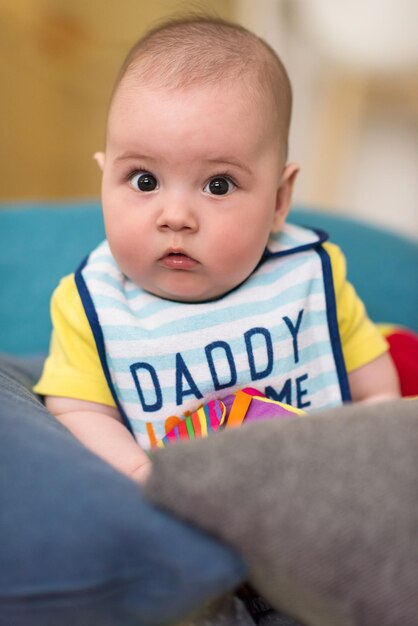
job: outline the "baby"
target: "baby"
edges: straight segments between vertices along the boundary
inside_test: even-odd
[[[151,467],[147,452],[183,417],[205,403],[251,385],[273,400],[282,401],[309,412],[352,401],[374,400],[398,396],[398,380],[385,344],[345,276],[344,258],[337,247],[327,242],[325,233],[286,224],[298,166],[286,160],[291,107],[291,86],[281,61],[267,44],[240,26],[206,18],[192,18],[165,24],[146,35],[130,51],[116,81],[108,117],[105,151],[94,155],[102,171],[102,203],[107,237],[73,275],[63,278],[52,299],[53,332],[50,353],[36,391],[45,396],[46,406],[80,441],[119,470],[141,483]]]

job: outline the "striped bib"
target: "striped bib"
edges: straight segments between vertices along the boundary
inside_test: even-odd
[[[124,420],[142,448],[147,449],[157,440],[163,438],[174,416],[181,418],[212,399],[220,398],[248,386],[257,388],[268,397],[308,411],[330,408],[350,398],[340,343],[330,261],[322,245],[326,234],[287,224],[282,232],[271,237],[261,263],[243,284],[215,301],[199,303],[174,302],[156,297],[137,286],[119,270],[106,241],[99,245],[76,272],[75,279],[96,343],[102,366],[113,396]]]

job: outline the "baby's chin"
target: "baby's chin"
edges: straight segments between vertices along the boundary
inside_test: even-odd
[[[129,279],[141,289],[154,296],[165,300],[182,303],[194,303],[196,304],[215,301],[219,300],[239,287],[249,277],[241,275],[216,277],[215,280],[199,267],[195,270],[190,271],[168,270],[158,271],[154,277],[148,276],[135,276],[124,273]]]
[[[225,290],[220,292],[194,293],[171,292],[155,289],[148,289],[144,287],[142,288],[152,295],[165,300],[188,304],[196,304],[215,301],[221,299],[228,291]]]
[[[236,287],[231,288],[218,286],[207,286],[206,288],[202,285],[195,286],[187,285],[182,285],[176,288],[170,288],[157,285],[140,285],[140,287],[150,294],[162,299],[175,302],[184,303],[192,303],[196,304],[215,301],[220,299]]]

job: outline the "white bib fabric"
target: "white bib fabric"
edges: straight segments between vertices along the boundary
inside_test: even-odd
[[[104,371],[119,410],[142,448],[149,449],[152,442],[164,437],[166,418],[194,411],[203,403],[215,398],[220,398],[246,386],[255,387],[269,397],[309,411],[330,408],[350,398],[339,338],[329,257],[321,245],[325,237],[308,229],[287,225],[280,234],[270,238],[266,254],[257,269],[242,285],[215,301],[199,303],[183,303],[161,299],[136,286],[118,268],[106,241],[96,248],[76,273],[76,283],[92,329]]]

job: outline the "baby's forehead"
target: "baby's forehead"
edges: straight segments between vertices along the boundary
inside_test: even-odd
[[[155,120],[163,115],[177,115],[181,119],[184,110],[193,117],[200,112],[202,116],[201,120],[203,124],[206,116],[211,118],[216,114],[220,122],[224,122],[225,118],[231,119],[232,112],[239,113],[240,119],[249,118],[261,118],[261,110],[264,104],[249,90],[247,85],[237,80],[228,80],[214,85],[198,82],[184,86],[163,85],[152,81],[144,80],[139,76],[130,75],[123,80],[114,96],[108,122],[114,122],[119,126],[132,121],[135,118],[146,118]]]
[[[121,83],[119,92],[115,96],[114,105],[110,114],[107,137],[107,148],[114,154],[121,152],[134,153],[174,162],[178,159],[178,148],[182,148],[182,153],[190,157],[191,162],[217,161],[219,156],[230,156],[233,161],[253,158],[273,146],[273,150],[284,153],[284,145],[262,102],[246,93],[246,86],[237,80],[214,86],[202,84],[196,84],[181,88],[175,88],[145,83],[138,78]]]
[[[127,107],[134,101],[148,96],[157,100],[177,100],[183,98],[184,102],[190,103],[195,98],[203,94],[210,100],[216,99],[217,94],[222,94],[222,98],[230,107],[240,103],[244,112],[249,116],[259,116],[269,119],[272,124],[276,124],[280,113],[273,90],[268,86],[261,87],[259,78],[254,71],[250,71],[238,73],[231,68],[227,68],[216,76],[210,73],[206,76],[194,75],[172,75],[168,78],[154,66],[152,72],[148,71],[148,61],[140,58],[133,64],[120,80],[112,98],[110,110],[118,110],[119,115],[123,115]]]
[[[193,115],[197,110],[204,116],[211,116],[215,110],[221,125],[228,118],[230,123],[235,125],[234,112],[239,118],[243,134],[257,121],[258,128],[268,123],[272,134],[272,126],[276,124],[276,113],[273,99],[269,102],[267,97],[258,90],[254,81],[245,81],[235,76],[225,76],[223,80],[216,83],[201,81],[195,81],[179,86],[175,84],[163,84],[159,81],[144,79],[140,67],[136,72],[132,71],[122,79],[114,96],[108,120],[113,125],[119,127],[128,122],[128,116],[140,117],[147,116],[156,120],[160,112],[168,110],[178,111],[181,116],[182,106]],[[165,103],[166,107],[160,106]]]

